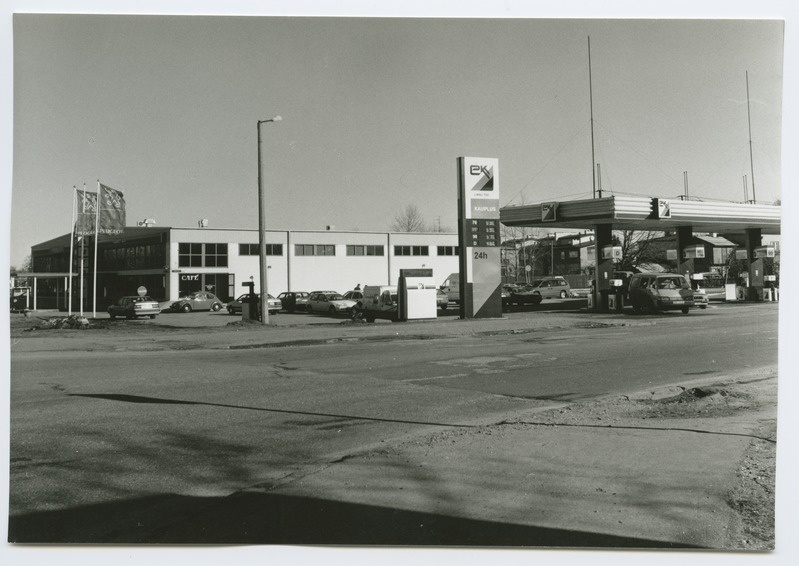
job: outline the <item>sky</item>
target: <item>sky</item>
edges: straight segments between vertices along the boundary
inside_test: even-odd
[[[743,201],[745,174],[752,194],[752,164],[757,201],[771,203],[781,198],[783,21],[772,20],[639,20],[507,18],[508,9],[483,18],[464,18],[451,9],[448,17],[250,17],[216,16],[15,14],[13,25],[13,176],[11,196],[11,265],[21,265],[33,245],[70,232],[73,186],[95,190],[98,181],[125,193],[129,226],[150,217],[160,226],[193,227],[206,218],[210,228],[257,228],[257,121],[280,114],[282,121],[262,125],[262,155],[269,230],[325,229],[387,231],[396,215],[413,203],[433,227],[455,231],[457,190],[456,161],[458,156],[497,157],[502,205],[592,197],[591,101],[593,97],[594,152],[603,193],[672,197],[683,194],[686,171],[689,195],[708,200]],[[751,113],[752,161],[749,152],[748,107]]]

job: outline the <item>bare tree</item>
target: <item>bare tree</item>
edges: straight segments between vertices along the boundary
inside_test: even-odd
[[[663,233],[658,232],[634,230],[621,230],[616,233],[614,238],[622,248],[622,259],[618,262],[617,267],[619,270],[628,271],[632,270],[642,263],[658,262],[661,250],[659,246],[653,245],[654,239]]]
[[[390,226],[390,230],[394,232],[422,232],[431,231],[426,222],[419,208],[415,205],[409,204],[404,210],[396,214]]]

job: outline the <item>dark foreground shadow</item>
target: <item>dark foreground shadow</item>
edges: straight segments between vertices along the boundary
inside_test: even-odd
[[[682,544],[580,531],[508,524],[313,498],[288,496],[256,492],[244,492],[221,498],[205,498],[169,495],[55,511],[42,512],[9,517],[9,543],[149,544],[295,544],[370,546],[444,546],[662,549],[667,548],[698,548]]]

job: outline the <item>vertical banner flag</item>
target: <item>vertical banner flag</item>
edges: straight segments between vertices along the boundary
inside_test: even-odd
[[[125,201],[122,192],[100,184],[99,234],[121,234],[124,230],[126,223]]]
[[[77,209],[77,218],[75,228],[75,236],[87,236],[94,235],[97,210],[97,194],[83,190],[76,190],[78,202]]]

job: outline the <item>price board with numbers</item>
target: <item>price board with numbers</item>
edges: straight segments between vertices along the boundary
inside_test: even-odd
[[[489,318],[502,316],[501,290],[500,253],[501,240],[499,214],[498,159],[492,158],[459,157],[458,162],[458,230],[460,251],[460,318]]]

